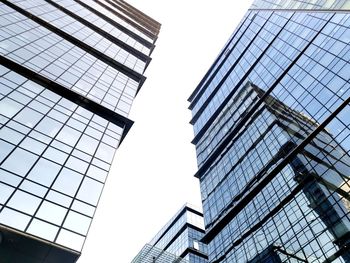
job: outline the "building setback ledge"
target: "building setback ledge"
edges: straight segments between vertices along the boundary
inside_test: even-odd
[[[80,256],[80,252],[73,250],[33,236],[29,234],[8,227],[0,224],[0,257],[1,263],[12,263],[16,262],[35,263],[73,263],[77,261]]]
[[[185,258],[189,253],[194,254],[206,260],[208,260],[208,256],[199,250],[195,249],[191,247],[187,248],[180,256],[180,258]]]

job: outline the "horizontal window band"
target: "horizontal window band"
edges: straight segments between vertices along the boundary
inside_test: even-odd
[[[106,21],[112,25],[125,33],[138,42],[150,49],[151,49],[151,52],[154,49],[155,45],[151,43],[135,33],[123,26],[118,23],[112,19],[102,13],[98,11],[86,4],[82,1],[78,0],[72,0],[74,1],[93,13]]]
[[[43,0],[45,1],[76,20],[86,26],[93,30],[97,33],[104,37],[125,50],[126,51],[132,54],[136,57],[140,59],[148,64],[151,60],[151,58],[145,54],[134,48],[130,46],[126,43],[125,42],[120,40],[107,32],[101,29],[100,27],[96,26],[78,15],[70,11],[64,7],[58,4],[52,0]]]
[[[120,143],[121,143],[129,131],[133,124],[133,121],[93,101],[53,81],[23,66],[3,56],[0,56],[0,64],[17,73],[31,80],[53,92],[62,97],[86,109],[87,110],[96,114],[110,122],[122,128],[123,128],[123,132]]]
[[[0,235],[2,238],[1,249],[6,251],[9,253],[1,253],[1,258],[2,262],[23,262],[23,256],[27,256],[25,258],[29,260],[34,257],[36,262],[42,262],[46,261],[55,262],[76,262],[82,253],[77,251],[53,242],[37,237],[33,235],[13,228],[2,224],[0,224]]]
[[[23,9],[12,3],[7,0],[0,0],[2,2],[18,12],[23,15],[56,34],[66,40],[87,52],[92,55],[98,59],[111,66],[120,72],[140,83],[144,82],[146,78],[142,75],[138,73],[124,65],[118,62],[101,52],[93,48],[82,41],[79,40],[67,33],[59,29],[51,24],[40,18]]]
[[[156,35],[152,32],[136,23],[127,17],[121,14],[114,9],[103,3],[97,0],[93,0],[93,1],[101,6],[105,9],[109,11],[124,21],[138,30],[142,33],[149,37],[153,40],[157,39],[157,35]],[[105,1],[114,7],[114,8],[118,8],[114,3],[107,0]]]
[[[131,5],[127,2],[122,0],[112,0],[116,3],[117,3],[122,6],[126,9],[139,15],[140,16],[141,16],[155,26],[155,27],[160,28],[161,26],[161,25],[158,21],[151,17],[146,14],[140,10]]]
[[[161,27],[161,24],[157,21],[149,16],[138,9],[128,4],[127,2],[118,0],[113,0],[114,4],[114,5],[118,5],[118,8],[123,9],[125,14],[129,14],[129,16],[134,18],[137,22],[138,20],[136,19],[143,21],[149,25],[149,27],[151,27],[155,29],[155,32],[159,32]],[[107,0],[107,2],[112,2],[108,0]]]

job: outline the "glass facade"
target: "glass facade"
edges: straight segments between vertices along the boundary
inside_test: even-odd
[[[265,0],[255,0],[251,7],[254,9],[299,9],[303,10],[307,9],[342,9],[347,10],[345,9],[350,9],[350,2],[346,0],[315,0],[311,1],[289,0],[279,0],[275,1]]]
[[[268,1],[272,5],[281,5],[278,9],[260,5],[263,1],[255,1],[206,75],[189,98],[195,135],[193,142],[196,146],[198,165],[196,176],[200,182],[206,232],[202,241],[208,245],[209,262],[350,262],[350,208],[349,204],[350,184],[349,180],[350,170],[350,80],[350,12],[345,9],[341,11],[298,10],[309,8],[303,5],[325,5],[325,9],[340,9],[347,6],[350,1],[301,1]]]
[[[0,2],[0,54],[1,58],[0,73],[0,235],[3,241],[0,250],[1,262],[22,262],[21,257],[26,258],[25,262],[74,262],[79,255],[83,245],[116,150],[133,123],[127,117],[134,98],[145,80],[143,73],[146,68],[160,28],[160,24],[123,1],[114,1],[108,9],[98,4],[70,0],[54,1],[49,0],[33,1],[14,0]],[[35,251],[26,250],[33,240],[41,242]],[[18,247],[5,249],[9,239],[16,240]],[[41,258],[42,251],[48,245],[51,250],[45,258]],[[105,16],[119,16],[111,22]],[[55,257],[53,253],[61,254]]]
[[[152,262],[147,260],[153,258],[154,251],[160,251],[163,253],[171,255],[175,258],[169,261],[169,259],[156,256],[153,262],[163,263],[172,262],[179,262],[173,260],[176,258],[180,262],[199,263],[207,263],[206,249],[206,245],[200,241],[204,234],[204,229],[203,214],[196,208],[192,205],[186,204],[172,218],[139,253],[132,262],[135,263],[139,262],[142,263]]]

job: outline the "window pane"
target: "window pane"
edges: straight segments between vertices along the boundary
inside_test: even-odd
[[[65,195],[59,193],[51,189],[46,198],[46,199],[58,204],[64,206],[68,208],[70,205],[72,201],[72,198]]]
[[[15,118],[15,120],[22,124],[27,126],[31,128],[35,126],[43,116],[43,115],[27,107],[28,108],[24,108]]]
[[[64,224],[64,227],[84,235],[86,235],[91,221],[91,219],[85,216],[84,216],[72,211],[69,212]]]
[[[20,104],[10,99],[6,98],[4,98],[4,99],[0,101],[0,113],[4,115],[9,118],[12,118],[16,113],[20,111],[23,106],[23,105]]]
[[[84,237],[73,233],[69,231],[65,230],[62,229],[58,237],[57,242],[58,243],[73,249],[80,251],[84,242]]]
[[[100,144],[97,151],[95,156],[100,159],[106,162],[111,163],[115,150],[115,149],[103,143],[100,143]]]
[[[8,199],[14,190],[14,188],[8,186],[1,183],[0,184],[0,204],[4,204]]]
[[[20,177],[5,171],[1,169],[0,170],[0,181],[1,181],[16,187],[20,182],[23,179]]]
[[[34,214],[35,210],[36,210],[40,203],[41,199],[38,198],[34,196],[18,190],[14,193],[8,204],[11,207],[26,213],[30,214]]]
[[[67,154],[54,148],[50,147],[49,147],[45,152],[43,156],[49,159],[53,160],[58,163],[62,164],[64,163],[68,156]]]
[[[14,146],[4,141],[0,140],[0,162],[2,162],[12,150],[14,147]]]
[[[80,174],[71,170],[64,168],[60,174],[59,175],[55,183],[54,184],[53,189],[54,189],[61,192],[71,196],[74,196],[78,188],[83,176]]]
[[[19,148],[17,148],[5,161],[2,166],[2,168],[9,170],[21,176],[24,176],[32,166],[37,159],[39,157],[35,155]],[[19,160],[21,160],[21,165],[19,165]]]
[[[48,240],[53,241],[58,231],[58,227],[55,226],[37,219],[34,219],[30,225],[27,232],[35,235]]]
[[[28,176],[28,178],[34,181],[44,185],[46,186],[50,186],[61,168],[62,167],[48,160],[41,158],[36,164],[31,171]]]
[[[18,212],[8,208],[4,208],[0,215],[0,223],[2,223],[9,226],[23,231],[27,225],[30,219],[30,217]]]
[[[73,209],[79,212],[87,215],[92,217],[94,213],[95,209],[96,208],[92,206],[84,203],[77,200],[76,199],[73,203],[72,208]]]
[[[71,146],[74,146],[78,140],[81,134],[81,133],[76,130],[71,128],[67,126],[64,126],[57,136],[56,139],[57,139]]]
[[[107,172],[107,171],[101,169],[91,164],[88,170],[87,175],[93,178],[102,182],[104,182],[108,173]]]
[[[7,127],[2,127],[0,131],[0,138],[14,144],[17,144],[23,139],[24,135],[14,130]]]
[[[44,201],[39,210],[36,216],[49,222],[59,225],[61,225],[62,222],[66,214],[67,210],[67,209],[64,208],[46,201]]]
[[[20,189],[25,190],[25,191],[41,197],[44,197],[47,191],[47,188],[41,186],[35,183],[31,182],[27,180],[23,180],[25,181],[20,185]]]
[[[93,205],[97,205],[98,200],[103,187],[103,184],[100,183],[96,181],[86,177],[83,182],[81,187],[78,193],[77,198]]]
[[[93,155],[95,151],[98,144],[98,141],[95,139],[89,136],[85,135],[83,135],[79,141],[78,145],[77,143],[77,148],[91,155]]]
[[[74,157],[75,156],[70,156],[66,164],[66,166],[72,169],[84,174],[85,173],[88,166],[88,163],[83,161],[79,159]]]
[[[44,149],[48,146],[40,142],[29,137],[26,137],[20,145],[23,148],[29,151],[31,151],[39,155],[41,155],[44,150]]]
[[[46,117],[42,119],[35,129],[51,137],[54,137],[62,126],[63,124],[49,117]]]

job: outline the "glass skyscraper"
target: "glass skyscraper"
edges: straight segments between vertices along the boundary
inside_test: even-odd
[[[0,3],[0,139],[0,262],[75,262],[79,256],[116,150],[134,123],[127,116],[133,101],[145,80],[144,72],[150,61],[160,27],[159,23],[122,0],[15,0],[9,1],[5,0]]]
[[[193,205],[187,204],[182,207],[156,235],[149,243],[145,245],[131,263],[168,263],[172,262],[183,263],[207,263],[206,245],[200,241],[204,235],[204,229],[203,214],[196,208]]]
[[[350,1],[338,1],[256,0],[246,14],[207,73],[189,98],[195,136],[192,142],[196,145],[198,168],[196,175],[200,183],[206,232],[202,241],[208,245],[209,262],[350,262],[350,80]]]

